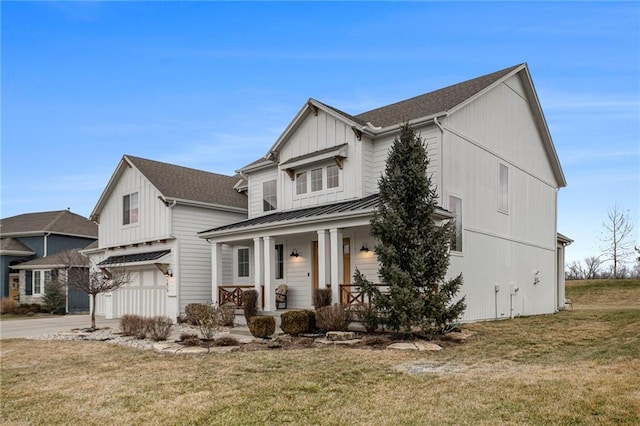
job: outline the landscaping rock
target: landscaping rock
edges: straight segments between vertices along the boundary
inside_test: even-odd
[[[326,333],[326,339],[333,341],[343,341],[352,340],[356,338],[356,334],[354,332],[348,331],[330,331]]]
[[[402,342],[394,343],[386,347],[388,348],[386,349],[403,350],[432,351],[438,351],[443,349],[437,344],[417,340],[413,342]]]
[[[418,351],[438,351],[442,350],[442,347],[434,343],[417,340],[413,343],[417,348]]]

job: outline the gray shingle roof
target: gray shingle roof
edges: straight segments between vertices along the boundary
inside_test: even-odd
[[[247,196],[233,189],[234,185],[238,182],[238,178],[175,165],[128,155],[124,156],[167,198],[179,199],[247,209]]]
[[[458,105],[489,86],[523,64],[519,64],[496,72],[479,77],[412,98],[375,109],[356,115],[355,118],[364,122],[369,122],[378,127],[384,127],[446,111]]]
[[[20,269],[28,269],[42,267],[63,267],[67,266],[80,267],[89,267],[90,262],[87,257],[80,254],[79,249],[73,249],[58,253],[57,253],[40,258],[21,263],[15,268]]]
[[[4,251],[21,252],[35,254],[33,250],[14,238],[2,238],[0,241],[0,251]]]
[[[56,234],[83,236],[97,238],[98,234],[98,228],[96,224],[84,217],[66,210],[22,214],[8,218],[0,219],[0,233],[2,236],[34,234],[35,235],[48,232]]]

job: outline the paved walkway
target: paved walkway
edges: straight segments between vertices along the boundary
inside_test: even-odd
[[[68,331],[75,328],[86,328],[91,326],[90,314],[72,314],[63,316],[54,316],[20,319],[0,320],[0,339],[17,338],[30,338],[48,334],[54,334],[59,332]],[[120,319],[110,319],[108,320],[101,316],[96,316],[96,326],[99,328],[109,327],[119,329]]]

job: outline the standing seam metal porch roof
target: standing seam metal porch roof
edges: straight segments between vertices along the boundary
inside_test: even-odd
[[[111,256],[97,264],[99,266],[104,266],[108,265],[130,263],[148,261],[156,260],[170,253],[172,250],[162,250],[160,251],[148,252],[125,255]]]

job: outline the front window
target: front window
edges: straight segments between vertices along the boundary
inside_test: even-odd
[[[509,198],[508,189],[508,182],[509,174],[508,167],[503,164],[499,164],[499,202],[498,209],[503,212],[508,213],[508,196]]]
[[[455,217],[452,228],[452,232],[450,242],[450,247],[452,251],[462,252],[462,201],[459,197],[451,196],[449,198],[449,211],[455,215]]]
[[[48,270],[41,271],[37,270],[33,272],[33,295],[41,295],[45,293],[47,286],[51,283],[52,279],[52,271]]]
[[[322,168],[317,168],[319,169],[315,169],[311,170],[311,191],[313,192],[322,190],[323,185],[322,176]]]
[[[337,165],[331,165],[327,167],[327,188],[335,188],[339,186],[339,169]]]
[[[240,248],[237,252],[237,257],[238,277],[249,277],[249,248]]]
[[[138,192],[133,193],[129,194],[123,196],[123,225],[127,225],[137,223],[139,218],[139,209]]]
[[[263,183],[263,211],[269,211],[277,209],[277,187],[276,180],[271,180],[273,181],[268,181]]]
[[[305,194],[307,191],[307,174],[306,172],[296,173],[296,194],[300,195],[301,194]]]
[[[275,279],[284,279],[284,248],[283,244],[276,244],[275,247],[276,254],[275,259]]]

